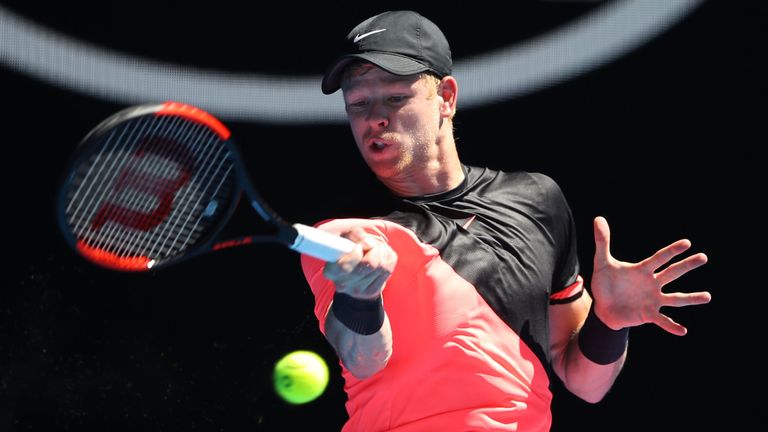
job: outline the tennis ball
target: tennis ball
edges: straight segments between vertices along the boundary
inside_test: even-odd
[[[302,404],[312,401],[321,395],[327,386],[329,379],[329,369],[323,358],[314,352],[306,350],[296,350],[285,355],[275,364],[273,378],[276,392],[284,400],[292,404]]]

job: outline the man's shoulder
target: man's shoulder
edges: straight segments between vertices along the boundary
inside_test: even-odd
[[[487,167],[467,166],[467,174],[471,182],[485,182],[496,181],[506,185],[527,190],[541,190],[546,191],[559,190],[559,186],[553,177],[541,171],[513,170],[498,169]]]

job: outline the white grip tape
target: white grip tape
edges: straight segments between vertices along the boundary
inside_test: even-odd
[[[340,257],[349,252],[354,248],[355,244],[351,241],[343,237],[309,226],[297,223],[293,225],[298,234],[293,244],[289,246],[292,250],[318,258],[328,262],[336,261]]]

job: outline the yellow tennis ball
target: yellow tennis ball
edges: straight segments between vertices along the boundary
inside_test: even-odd
[[[275,389],[278,395],[291,404],[301,404],[309,402],[320,396],[327,386],[329,379],[329,369],[324,359],[314,352],[306,350],[299,350],[288,353],[275,364],[273,377]]]

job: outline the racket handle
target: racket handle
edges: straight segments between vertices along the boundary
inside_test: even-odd
[[[297,223],[293,225],[297,232],[296,238],[289,248],[298,252],[318,258],[328,262],[332,262],[337,260],[343,255],[352,251],[355,245],[353,242],[343,237],[306,225]]]

